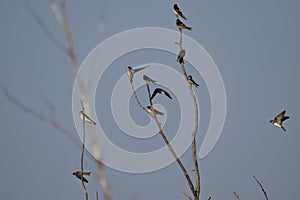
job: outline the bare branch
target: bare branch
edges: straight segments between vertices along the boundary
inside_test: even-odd
[[[64,46],[51,32],[47,27],[43,21],[40,17],[31,7],[29,2],[27,1],[25,1],[25,6],[29,13],[30,13],[34,20],[45,34],[53,43],[56,46],[65,53],[67,53],[67,49]]]
[[[239,200],[240,200],[240,199],[239,195],[235,192],[233,192],[234,196]]]
[[[83,164],[84,158],[85,142],[85,119],[86,121],[85,116],[86,118],[85,112],[82,118],[83,122],[83,140],[82,145],[81,160],[81,173],[83,174],[84,168]],[[86,200],[88,200],[88,193],[83,180],[83,176],[82,174],[81,178],[82,186],[85,193]],[[82,107],[83,113],[84,111],[84,107],[82,102],[81,101]]]
[[[192,154],[194,166],[194,170],[196,182],[196,196],[194,193],[194,199],[199,199],[200,193],[200,175],[197,157],[196,146],[196,135],[198,131],[198,110],[198,105],[196,97],[191,84],[189,84],[188,81],[189,88],[190,94],[193,100],[194,106],[194,127],[192,135]],[[184,62],[181,63],[181,68],[186,80],[187,81],[188,80],[187,78],[188,76],[185,69]],[[180,39],[179,43],[180,51],[183,50],[182,39],[182,29],[179,29],[180,35]]]
[[[153,110],[153,115],[151,115],[156,123],[157,127],[158,125],[159,132],[168,148],[171,153],[176,160],[176,161],[181,169],[189,185],[191,191],[195,196],[196,192],[194,186],[187,172],[187,171],[176,153],[170,144],[162,129],[161,125],[153,109],[153,104],[151,98],[151,94],[149,86],[147,82],[146,83],[147,89],[149,101],[151,106],[152,112]],[[142,109],[149,114],[140,102],[135,92],[135,90],[132,83],[131,82],[131,87],[135,96],[135,98],[137,102]]]
[[[260,187],[262,191],[264,194],[266,200],[268,200],[268,197],[266,192],[264,188],[263,187],[263,186],[254,175],[253,177],[257,183]]]
[[[188,194],[187,193],[187,192],[182,189],[180,189],[180,193],[181,192],[190,200],[192,200],[192,197]]]

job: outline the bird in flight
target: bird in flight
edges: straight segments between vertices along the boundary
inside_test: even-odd
[[[127,69],[127,74],[130,81],[131,83],[133,80],[134,74],[137,73],[137,72],[142,70],[150,66],[151,65],[147,65],[147,66],[139,68],[134,69],[132,66],[128,66]]]
[[[96,125],[96,123],[82,111],[80,111],[79,114],[81,119],[83,119],[87,122],[91,124]]]
[[[185,50],[183,49],[178,53],[177,62],[181,63],[179,64],[184,64],[184,60],[183,59],[185,55]]]
[[[77,172],[73,172],[73,175],[77,177],[77,178],[81,180],[81,177],[83,181],[87,183],[88,183],[88,180],[82,175],[88,175],[88,177],[91,173],[92,172],[88,172],[82,171],[84,172],[80,171],[75,171]]]
[[[152,79],[146,75],[143,75],[143,80],[147,83],[151,83],[155,84],[156,81]]]
[[[191,85],[195,85],[196,88],[199,86],[193,79],[191,75],[188,75],[187,80]]]
[[[176,27],[180,29],[183,29],[192,30],[192,27],[187,26],[182,22],[178,19],[176,19]]]
[[[178,4],[174,4],[173,7],[173,11],[177,18],[179,16],[186,20],[186,18],[180,10],[178,6],[176,5]]]
[[[151,106],[147,106],[146,109],[146,110],[151,116],[158,115],[163,115],[165,114],[153,108],[153,110],[152,112]]]
[[[282,123],[286,120],[290,118],[289,116],[285,116],[285,112],[286,112],[285,110],[283,111],[277,115],[276,115],[274,119],[269,121],[269,122],[278,127],[284,130],[285,132],[286,130],[282,125]]]
[[[161,88],[156,88],[153,93],[150,99],[151,100],[154,98],[157,93],[166,95],[168,98],[172,99],[172,98],[168,92]]]

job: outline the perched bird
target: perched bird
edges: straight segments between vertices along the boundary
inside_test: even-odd
[[[156,81],[152,79],[146,75],[143,75],[143,80],[147,83],[151,83],[155,84]]]
[[[163,115],[165,114],[153,108],[153,110],[152,112],[151,106],[147,106],[146,109],[146,110],[151,116],[158,115]]]
[[[83,117],[85,121],[94,125],[96,125],[96,123],[82,111],[80,111],[79,114],[81,119],[83,119]]]
[[[180,29],[183,29],[192,30],[192,27],[187,26],[182,22],[178,19],[176,19],[176,27]]]
[[[187,80],[191,85],[195,85],[196,88],[199,86],[193,79],[191,75],[188,75]]]
[[[283,111],[277,115],[276,115],[274,119],[269,121],[269,122],[278,127],[284,130],[285,132],[286,130],[282,125],[282,123],[286,120],[290,118],[289,116],[285,116],[285,112],[286,112],[285,110]]]
[[[185,50],[183,49],[178,53],[177,62],[181,63],[179,64],[184,64],[184,60],[183,59],[185,55]]]
[[[168,92],[161,88],[156,88],[153,93],[150,99],[152,100],[154,98],[157,93],[166,95],[168,98],[172,99],[172,98]]]
[[[75,171],[77,172],[73,172],[73,175],[77,177],[77,178],[81,180],[81,176],[82,178],[82,180],[87,183],[88,183],[88,180],[82,175],[88,175],[88,177],[91,173],[92,172],[88,172],[82,171],[84,172],[80,171]]]
[[[178,6],[176,5],[178,4],[174,4],[173,7],[173,11],[177,18],[179,16],[186,20],[186,18],[180,10]]]
[[[139,68],[134,69],[134,68],[131,67],[133,66],[128,66],[127,69],[127,74],[130,81],[131,83],[133,81],[133,77],[135,73],[144,69],[150,66],[151,65],[147,65],[147,66]]]

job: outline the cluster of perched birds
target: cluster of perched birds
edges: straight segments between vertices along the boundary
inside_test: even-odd
[[[184,19],[185,20],[187,19],[179,8],[177,4],[173,4],[173,11],[176,16],[176,26],[180,31],[183,29],[192,30],[192,27],[187,26],[178,18],[180,17]],[[289,119],[290,117],[285,115],[286,111],[284,110],[274,117],[275,118],[269,121],[269,122],[285,131],[286,131],[282,124],[285,120]],[[132,66],[128,66],[127,69],[127,73],[130,83],[134,82],[133,81],[134,74],[144,69],[149,67],[151,65],[147,65],[147,66],[139,68],[133,68]],[[172,99],[171,95],[165,90],[161,88],[157,88],[156,87],[150,98],[152,101],[157,94],[162,94],[169,98],[170,99]],[[84,176],[84,175],[88,175],[88,177],[91,173],[92,172],[79,171],[75,171],[77,172],[73,172],[73,175],[77,177],[79,179],[87,183],[88,183],[88,181]],[[80,118],[86,122],[92,124],[92,125],[96,125],[96,123],[88,116],[83,112],[85,111],[80,111],[79,114]],[[155,109],[150,106],[146,106],[146,110],[151,116],[158,115],[163,115],[163,113]],[[184,57],[186,52],[183,48],[178,54],[177,58],[177,62],[181,63],[179,64],[184,64]],[[157,81],[156,81],[152,79],[146,75],[143,75],[143,79],[146,83],[147,84],[156,84]],[[193,79],[191,75],[188,75],[187,78],[188,83],[192,86],[194,85],[197,88],[199,85]]]

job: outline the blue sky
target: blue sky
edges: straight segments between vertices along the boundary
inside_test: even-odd
[[[298,86],[300,85],[299,52],[300,41],[299,10],[300,3],[294,0],[282,1],[257,1],[218,1],[176,1],[188,18],[187,24],[192,26],[194,30],[185,33],[194,39],[206,49],[217,65],[224,81],[227,98],[227,115],[222,135],[212,152],[204,159],[199,161],[201,176],[201,199],[207,199],[211,194],[214,199],[234,199],[232,192],[236,191],[242,199],[263,199],[262,193],[252,177],[254,175],[262,182],[271,200],[295,199],[299,196],[300,176],[299,146],[300,136],[297,130],[300,113],[300,99]],[[5,97],[4,93],[0,90],[0,102],[2,113],[0,123],[1,130],[0,149],[1,166],[0,192],[3,199],[80,199],[84,198],[80,182],[70,174],[80,167],[80,149],[62,133],[47,124],[20,110]],[[41,113],[52,116],[45,102],[50,101],[55,108],[54,117],[78,138],[72,115],[72,89],[75,78],[67,56],[52,43],[34,21],[25,7],[25,1],[16,1],[2,0],[0,4],[1,41],[0,82],[20,101]],[[120,32],[133,28],[154,26],[176,30],[174,16],[172,9],[173,1],[86,1],[67,1],[67,6],[78,63],[81,63],[88,54],[100,41]],[[185,199],[178,189],[189,189],[176,163],[161,170],[144,174],[128,174],[105,167],[105,172],[112,199]],[[109,79],[117,80],[129,64],[135,65],[152,61],[155,54],[155,62],[164,62],[170,65],[176,65],[176,56],[166,55],[161,56],[156,52],[149,51],[141,55],[129,55],[115,62],[114,66],[124,64],[123,68],[111,67],[97,92],[97,98],[103,103],[108,102],[100,96],[105,92],[109,93],[105,86]],[[64,32],[56,21],[47,1],[30,1],[32,7],[59,41],[65,44]],[[204,129],[208,127],[210,101],[206,86],[196,91],[200,103],[201,117],[200,127]],[[92,199],[98,188],[95,164],[87,158],[85,167],[92,171],[93,176],[89,178],[88,190]],[[284,109],[291,118],[285,123],[286,133],[267,122]],[[149,119],[135,107],[134,101],[131,106],[133,118],[142,123],[147,123]],[[105,30],[103,36],[99,37],[98,28],[101,15],[105,16]],[[103,110],[106,104],[96,107],[98,117],[111,115],[107,109]],[[187,167],[193,169],[189,150],[182,158]],[[105,129],[115,133],[121,132],[111,120]],[[114,140],[124,147],[132,148],[126,140],[119,140],[112,136]],[[193,76],[201,85],[205,85],[200,73]],[[170,105],[165,105],[167,110],[177,106],[176,100]],[[175,113],[170,123],[180,118]],[[170,125],[166,127],[171,132],[174,127]],[[198,140],[204,139],[200,132]]]

